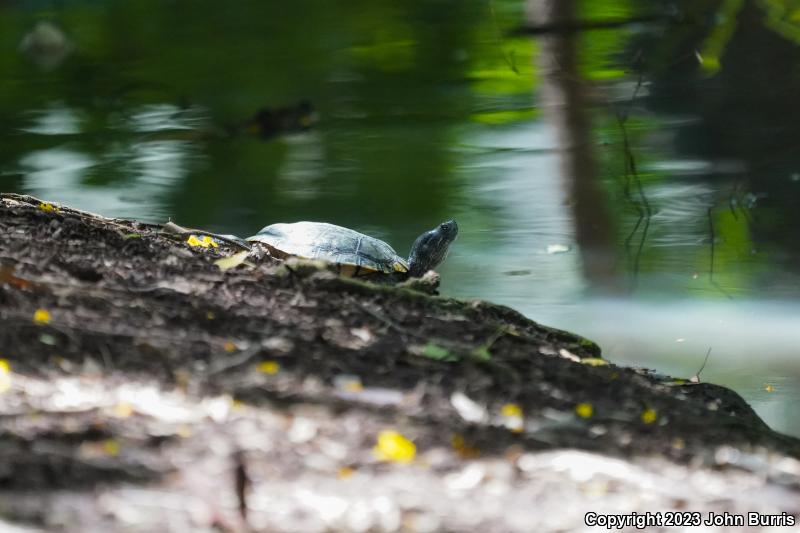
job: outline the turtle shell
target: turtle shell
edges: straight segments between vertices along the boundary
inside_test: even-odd
[[[294,256],[310,259],[322,260],[339,265],[342,273],[353,276],[367,275],[377,273],[406,273],[409,268],[407,262],[397,254],[393,248],[384,242],[351,229],[327,223],[302,221],[294,223],[278,223],[267,226],[247,240],[265,244],[273,254],[279,257]]]

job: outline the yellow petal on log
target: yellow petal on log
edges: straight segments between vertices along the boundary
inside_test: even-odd
[[[579,361],[584,364],[591,366],[602,366],[609,365],[609,362],[601,358],[584,358]]]
[[[128,418],[133,414],[134,410],[132,405],[126,402],[118,402],[114,408],[113,415],[118,418]]]
[[[121,446],[118,442],[112,439],[109,439],[102,442],[102,449],[105,454],[109,456],[115,456],[119,455]]]
[[[194,235],[190,235],[187,240],[187,244],[193,247],[204,247],[204,246],[202,242],[198,237]]]
[[[378,436],[376,444],[373,451],[378,460],[385,461],[403,463],[408,463],[412,461],[416,454],[416,447],[414,443],[395,430],[382,430]]]
[[[43,211],[48,212],[58,213],[59,211],[58,207],[57,207],[50,203],[46,202],[42,202],[38,207]]]
[[[257,371],[264,374],[273,375],[279,372],[280,366],[278,362],[271,360],[267,360],[269,361],[264,361],[260,363],[257,367]]]
[[[215,248],[219,246],[217,242],[211,237],[207,235],[203,235],[200,239],[199,237],[193,234],[188,237],[187,242],[190,246],[197,247],[209,248],[211,247]]]
[[[41,308],[36,310],[33,316],[33,321],[38,324],[48,324],[51,319],[50,313],[46,310]]]
[[[0,394],[7,392],[11,386],[10,365],[6,359],[0,359]]]
[[[352,476],[355,472],[353,468],[345,466],[338,469],[337,476],[340,479],[346,479]]]
[[[642,422],[646,424],[651,424],[657,420],[657,413],[654,409],[648,408],[642,413],[641,418]]]
[[[216,248],[219,246],[217,242],[211,237],[207,235],[204,235],[201,240],[202,245],[205,247],[211,247]]]
[[[522,411],[521,407],[517,404],[511,403],[507,403],[502,406],[501,410],[501,414],[506,417],[517,416],[522,416]]]
[[[501,414],[503,418],[503,424],[505,427],[513,432],[522,432],[524,428],[523,410],[518,404],[508,403],[501,407]]]
[[[234,268],[244,263],[250,253],[247,251],[242,251],[227,257],[222,258],[215,261],[214,262],[222,271],[226,271],[230,269]]]
[[[588,403],[580,403],[575,406],[575,411],[578,416],[582,418],[589,418],[593,416],[593,406]]]

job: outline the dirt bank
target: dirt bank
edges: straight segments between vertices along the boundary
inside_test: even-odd
[[[483,302],[464,302],[413,290],[343,279],[320,265],[253,258],[224,272],[214,261],[240,251],[226,246],[190,246],[186,237],[132,221],[105,219],[27,197],[5,194],[0,203],[0,525],[76,531],[190,531],[532,531],[581,529],[585,512],[637,512],[662,510],[800,512],[800,442],[771,431],[736,393],[714,385],[689,383],[607,363],[595,344],[576,335],[536,324],[510,309]]]

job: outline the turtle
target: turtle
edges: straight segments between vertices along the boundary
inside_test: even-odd
[[[291,106],[271,108],[265,107],[257,111],[243,126],[245,132],[255,135],[263,139],[269,139],[283,133],[302,132],[310,129],[318,121],[318,116],[309,100],[302,100]]]
[[[421,277],[428,271],[438,266],[446,257],[449,246],[455,239],[458,233],[458,226],[455,220],[448,220],[419,236],[412,246],[408,261],[399,256],[391,246],[380,240],[345,227],[323,222],[302,221],[293,223],[278,223],[267,226],[246,240],[264,244],[273,256],[281,258],[292,256],[325,261],[337,265],[339,272],[347,276],[356,277],[388,276],[397,280]]]

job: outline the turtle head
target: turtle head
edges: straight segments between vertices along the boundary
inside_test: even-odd
[[[455,220],[450,220],[440,224],[435,228],[424,233],[418,237],[412,246],[408,261],[409,265],[409,275],[412,277],[419,277],[429,270],[433,269],[439,265],[445,258],[447,254],[449,246],[456,238],[458,233],[458,226]]]

